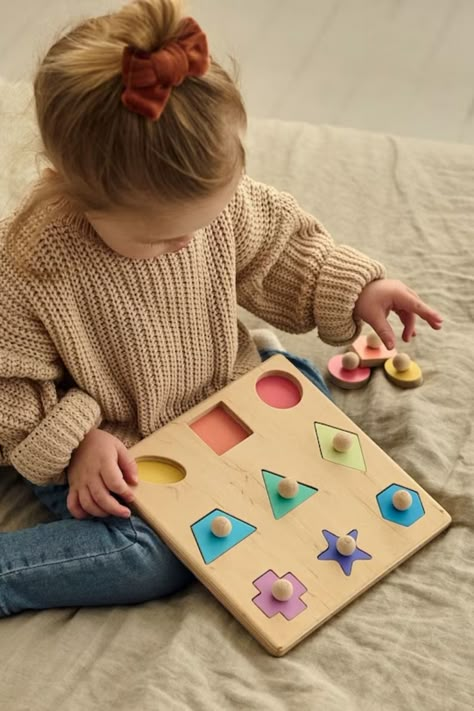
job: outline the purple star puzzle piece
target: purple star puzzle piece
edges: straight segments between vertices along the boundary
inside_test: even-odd
[[[328,544],[328,548],[317,556],[319,560],[333,560],[339,563],[346,576],[350,576],[353,563],[357,560],[367,560],[373,557],[361,549],[357,547],[350,556],[341,555],[336,548],[336,544],[339,537],[327,530],[323,530],[322,532]],[[357,540],[358,532],[356,529],[355,529],[346,534]]]
[[[269,570],[253,582],[253,585],[260,590],[260,594],[253,598],[253,602],[269,617],[274,617],[278,612],[282,613],[287,620],[291,620],[307,608],[306,604],[299,598],[303,593],[307,592],[307,588],[291,573],[285,574],[282,578],[290,581],[293,586],[293,596],[287,601],[280,601],[274,598],[272,594],[272,584],[280,578],[271,570]]]

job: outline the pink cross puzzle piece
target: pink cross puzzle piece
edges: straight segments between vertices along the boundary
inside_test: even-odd
[[[292,574],[287,572],[282,578],[288,580],[293,584],[294,595],[287,601],[280,601],[274,598],[271,591],[273,583],[280,578],[271,570],[269,570],[253,582],[254,586],[261,592],[252,600],[268,617],[272,617],[279,612],[289,621],[305,610],[307,606],[300,598],[303,593],[307,592],[307,588]]]

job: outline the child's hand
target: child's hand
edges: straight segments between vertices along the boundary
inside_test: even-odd
[[[363,289],[355,305],[354,316],[369,324],[377,333],[387,348],[391,349],[395,347],[396,338],[393,330],[387,320],[390,311],[396,312],[404,326],[402,337],[407,343],[416,333],[415,328],[416,314],[427,321],[432,328],[437,330],[441,328],[442,318],[438,313],[430,308],[419,298],[417,294],[400,281],[396,280],[383,279],[371,282]]]
[[[98,517],[112,515],[126,518],[130,516],[130,510],[115,499],[110,492],[117,494],[128,502],[133,501],[134,495],[128,484],[138,484],[138,475],[135,461],[131,458],[122,442],[112,435],[99,429],[95,429],[88,433],[72,456],[68,471],[69,493],[67,499],[68,510],[75,518],[82,519],[87,518],[88,514]]]

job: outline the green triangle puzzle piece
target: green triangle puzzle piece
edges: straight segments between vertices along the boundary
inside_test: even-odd
[[[277,520],[282,517],[301,504],[317,492],[318,489],[299,482],[299,488],[298,492],[294,498],[288,499],[281,496],[278,491],[278,483],[286,477],[262,469],[262,473],[274,516]]]

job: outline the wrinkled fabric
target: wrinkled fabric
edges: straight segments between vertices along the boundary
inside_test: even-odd
[[[451,527],[342,611],[282,659],[271,658],[199,582],[173,597],[140,605],[26,613],[0,621],[0,706],[10,711],[63,709],[69,711],[86,709],[200,711],[240,709],[260,711],[373,711],[471,711],[474,697],[473,616],[474,441],[471,432],[474,384],[474,261],[472,245],[474,222],[474,151],[472,147],[418,141],[332,128],[268,121],[252,122],[248,137],[249,171],[258,179],[292,192],[305,208],[320,217],[336,239],[368,253],[385,264],[391,277],[401,278],[446,317],[441,333],[419,323],[417,338],[406,349],[422,368],[425,381],[419,390],[401,391],[389,383],[378,369],[365,389],[348,393],[332,388],[335,401],[355,422],[453,516]],[[0,87],[0,154],[4,160],[0,186],[0,206],[18,194],[32,168],[28,156],[11,143],[27,135],[30,118],[16,115],[26,90]],[[50,518],[14,475],[0,476],[0,531],[13,530]],[[322,367],[336,350],[319,342],[314,334],[295,336],[278,333],[285,347]],[[248,327],[258,326],[260,321],[243,313]]]

